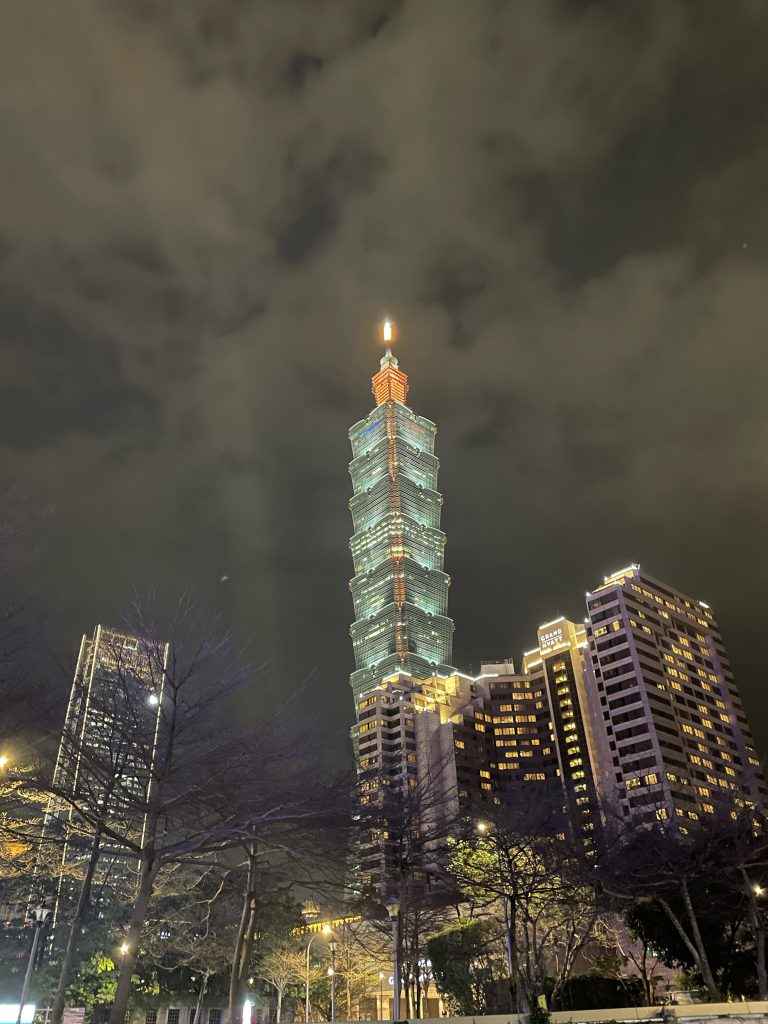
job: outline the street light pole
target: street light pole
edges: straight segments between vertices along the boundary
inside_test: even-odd
[[[400,903],[396,896],[391,896],[385,902],[385,906],[389,914],[392,924],[392,950],[393,972],[393,1020],[397,1022],[400,1018],[400,985],[398,952],[399,948],[399,921]]]
[[[379,974],[380,987],[379,998],[379,1020],[383,1020],[383,981],[385,976],[384,972],[380,971]]]
[[[34,967],[41,930],[51,915],[51,911],[41,906],[31,912],[30,918],[32,922],[33,932],[33,940],[20,998],[19,1009],[16,1024],[21,1024],[22,1016]]]
[[[313,934],[308,942],[306,954],[305,1005],[305,1024],[309,1024],[310,1016],[310,952],[312,943],[317,934]],[[329,924],[324,924],[320,934],[325,935],[331,934],[332,930]]]
[[[331,984],[331,1021],[335,1022],[336,1018],[335,1001],[335,957],[337,945],[335,940],[331,940],[329,943],[329,948],[331,955],[331,966],[330,970]]]
[[[312,942],[316,936],[312,935],[307,946],[306,955],[306,967],[305,990],[305,1024],[309,1024],[310,1016],[310,953]]]

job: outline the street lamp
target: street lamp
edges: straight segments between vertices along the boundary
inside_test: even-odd
[[[392,949],[393,971],[393,1020],[398,1021],[400,1017],[400,985],[398,956],[399,938],[399,923],[400,901],[393,895],[383,902],[392,921]]]
[[[5,769],[8,763],[9,759],[7,755],[0,755],[0,770]]]
[[[758,884],[753,885],[753,891],[756,896],[761,896],[765,890]]]
[[[318,933],[314,933],[310,938],[307,946],[306,955],[305,1001],[305,1024],[309,1024],[310,1016],[310,952],[312,944]],[[324,924],[319,934],[326,936],[333,933],[330,925]]]
[[[380,984],[379,997],[379,1019],[383,1021],[383,982],[385,977],[385,973],[380,970],[378,975]]]
[[[43,906],[39,906],[30,913],[33,931],[33,940],[20,998],[19,1009],[16,1024],[21,1024],[23,1009],[26,1002],[29,986],[34,967],[39,942],[40,932],[51,916],[51,911]]]
[[[328,971],[331,981],[331,1021],[335,1022],[336,1017],[335,1010],[335,957],[337,946],[336,938],[332,938],[328,944],[331,955],[331,966]]]

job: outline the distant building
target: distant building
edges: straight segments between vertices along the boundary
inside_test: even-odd
[[[83,635],[54,771],[54,788],[63,795],[49,798],[44,823],[44,836],[49,840],[57,838],[61,845],[57,887],[53,899],[53,925],[65,927],[77,899],[82,872],[90,852],[89,830],[83,830],[66,795],[85,800],[90,808],[102,807],[105,818],[134,829],[139,835],[145,819],[141,807],[146,800],[160,719],[163,681],[168,651],[167,645],[153,646],[134,636],[99,625],[92,636]],[[102,838],[91,903],[98,916],[100,905],[112,899],[121,886],[132,885],[138,866],[107,836]]]
[[[754,745],[715,617],[708,605],[658,581],[633,564],[609,576],[587,597],[589,654],[587,661],[591,698],[602,723],[596,734],[605,796],[619,818],[642,823],[673,816],[697,820],[715,812],[719,803],[733,801],[737,807],[763,805],[767,792]]]

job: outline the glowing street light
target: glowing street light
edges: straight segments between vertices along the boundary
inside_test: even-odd
[[[318,933],[316,933],[311,936],[307,945],[306,954],[305,1002],[305,1024],[309,1024],[310,1014],[310,952],[312,944]],[[313,901],[309,900],[304,903],[302,910],[302,914],[308,922],[319,913],[319,909]],[[333,933],[330,925],[326,923],[322,925],[320,935],[327,936]]]
[[[122,956],[125,956],[129,951],[129,947],[127,943],[123,942],[120,946],[119,950]]]
[[[755,884],[753,887],[753,891],[757,896],[761,896],[764,892],[765,891],[759,884]]]

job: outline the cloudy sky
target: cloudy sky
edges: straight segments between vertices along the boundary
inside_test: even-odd
[[[315,669],[313,703],[327,728],[351,722],[348,427],[370,410],[369,376],[378,366],[375,322],[387,311],[401,322],[400,360],[411,377],[411,405],[437,423],[457,665],[465,668],[530,647],[538,624],[561,613],[584,617],[584,591],[630,560],[717,610],[758,739],[768,746],[763,652],[768,481],[768,206],[768,22],[762,2],[660,0],[625,4],[547,0],[19,0],[3,4],[0,38],[0,483],[21,486],[46,514],[44,545],[30,573],[70,645],[97,621],[114,622],[132,589],[153,586],[171,596],[188,584],[226,616],[270,669],[252,689],[291,692]]]

